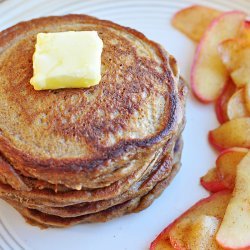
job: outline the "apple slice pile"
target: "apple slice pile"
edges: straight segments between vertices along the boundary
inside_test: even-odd
[[[231,12],[227,12],[220,15],[212,21],[208,27],[205,31],[198,45],[196,50],[191,72],[191,84],[193,92],[198,99],[204,103],[208,103],[216,100],[223,91],[228,80],[229,76],[227,69],[224,64],[220,57],[218,50],[218,46],[225,40],[235,37],[239,35],[239,31],[242,25],[245,18],[245,14],[237,11],[233,11]]]
[[[237,11],[221,12],[217,10],[202,6],[197,5],[183,9],[175,14],[172,20],[173,26],[185,34],[194,41],[198,43],[192,67],[191,78],[191,83],[193,92],[198,99],[204,103],[209,103],[217,100],[224,91],[229,83],[231,78],[237,87],[243,87],[250,82],[250,77],[249,73],[250,67],[250,22],[245,20],[247,15],[243,12]]]
[[[228,191],[222,191],[211,195],[208,197],[199,201],[187,211],[178,218],[166,228],[162,232],[155,240],[151,243],[150,250],[181,249],[201,249],[199,250],[208,249],[221,249],[215,240],[215,236],[218,230],[225,213],[226,209],[231,197],[231,193]]]
[[[201,185],[208,191],[212,193],[209,197],[202,200],[197,203],[167,227],[152,243],[150,249],[155,250],[175,249],[180,250],[189,250],[246,249],[250,249],[250,21],[246,21],[246,14],[238,11],[223,12],[203,6],[196,5],[184,9],[175,14],[172,21],[173,26],[198,43],[192,67],[191,78],[191,84],[194,95],[203,103],[215,102],[215,109],[218,120],[221,125],[217,128],[209,132],[208,137],[211,144],[219,153],[214,168],[210,169],[207,174],[200,179]]]
[[[221,12],[217,10],[202,6],[195,5],[182,10],[175,14],[172,21],[173,26],[198,43],[192,67],[191,76],[191,84],[194,95],[203,103],[208,103],[215,102],[215,109],[218,120],[222,125],[209,133],[209,141],[216,149],[223,150],[232,147],[243,147],[250,148],[250,131],[249,127],[250,107],[250,21],[246,21],[246,14],[238,11]]]
[[[236,148],[230,148],[225,150],[221,152],[217,158],[216,163],[216,167],[209,170],[207,174],[206,175],[202,177],[200,181],[202,186],[208,191],[213,193],[224,190],[233,190],[235,185],[236,171],[237,167],[241,161],[246,155],[249,151],[248,149],[244,148],[240,148],[234,147]],[[213,172],[212,176],[211,172]]]
[[[219,173],[217,168],[213,168],[209,170],[207,174],[200,179],[200,182],[203,187],[208,191],[213,193],[227,189],[228,189],[223,180],[225,179]]]
[[[249,127],[250,121],[250,28],[250,21],[246,21],[246,14],[238,11],[221,12],[207,7],[197,5],[189,7],[178,12],[173,18],[172,23],[175,27],[192,39],[199,42],[196,50],[191,73],[191,84],[194,95],[203,103],[215,102],[215,109],[218,120],[222,125],[209,133],[209,141],[216,149],[223,150],[232,147],[243,147],[250,148],[250,131]]]

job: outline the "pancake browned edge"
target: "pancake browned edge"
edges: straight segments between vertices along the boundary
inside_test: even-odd
[[[187,89],[180,75],[175,59],[156,43],[147,39],[144,35],[132,29],[107,21],[84,15],[68,15],[57,17],[46,17],[20,23],[0,33],[0,196],[14,206],[28,219],[42,225],[61,227],[86,222],[105,221],[123,214],[141,210],[149,205],[173,177],[180,160],[174,152],[185,123],[184,111]],[[32,75],[32,57],[36,40],[36,34],[40,32],[57,32],[71,30],[96,30],[103,41],[101,80],[100,84],[88,89],[70,89],[35,91],[29,82]]]
[[[7,202],[12,205],[15,209],[21,213],[28,223],[42,228],[53,227],[66,227],[82,223],[104,222],[113,219],[122,215],[141,211],[151,205],[151,204],[163,191],[170,183],[178,171],[180,167],[180,160],[182,148],[182,141],[180,140],[173,159],[170,162],[169,158],[164,158],[164,160],[158,164],[158,168],[159,172],[157,178],[155,175],[148,177],[149,181],[152,185],[150,189],[136,197],[132,197],[132,198],[123,202],[100,211],[84,215],[75,214],[76,210],[72,207],[68,209],[74,214],[64,217],[44,213],[36,209],[30,209],[23,205],[22,203],[11,200],[7,198],[2,198]],[[164,171],[167,167],[169,171]],[[147,180],[142,184],[147,184]]]
[[[29,208],[34,208],[45,213],[57,215],[63,217],[73,217],[93,213],[106,209],[110,207],[124,202],[137,196],[141,196],[150,191],[155,184],[165,178],[171,173],[173,162],[173,153],[170,154],[165,152],[162,158],[162,160],[157,163],[148,171],[145,174],[140,180],[135,183],[127,190],[123,193],[115,196],[110,199],[103,200],[99,200],[94,202],[81,202],[81,199],[79,199],[78,203],[74,205],[63,206],[59,206],[59,204],[54,205],[54,203],[48,204],[44,203],[43,200],[40,200],[38,195],[35,192],[34,197],[37,196],[36,199],[32,199],[25,197],[25,194],[21,193],[14,195],[15,191],[10,188],[4,188],[0,185],[0,196],[14,201],[21,202],[25,206]],[[174,157],[178,159],[181,151],[179,146],[178,151],[175,146],[175,151],[177,155]]]

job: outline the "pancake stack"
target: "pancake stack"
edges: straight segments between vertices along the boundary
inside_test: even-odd
[[[65,227],[80,223],[103,222],[122,215],[140,211],[150,205],[161,193],[173,178],[179,169],[182,146],[181,134],[185,122],[184,115],[186,87],[180,75],[175,59],[159,45],[149,40],[142,34],[132,29],[84,15],[68,15],[59,17],[45,17],[18,24],[0,33],[0,197],[19,211],[29,223],[43,227]],[[100,84],[88,89],[68,89],[35,91],[29,82],[32,76],[32,59],[37,33],[66,31],[95,30],[103,41],[104,47],[102,54],[102,78]]]

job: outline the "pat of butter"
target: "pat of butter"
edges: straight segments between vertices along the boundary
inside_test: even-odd
[[[31,85],[33,85],[35,90],[55,89],[66,88],[86,88],[98,84],[101,78],[101,56],[103,44],[96,31],[67,31],[69,32],[47,33],[39,33],[37,36],[37,41],[35,47],[35,52],[33,56],[33,76],[30,81]]]

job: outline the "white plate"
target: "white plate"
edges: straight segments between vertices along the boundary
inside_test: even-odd
[[[170,186],[148,209],[137,214],[128,215],[103,224],[95,224],[81,225],[66,229],[55,229],[41,230],[26,224],[21,216],[12,208],[4,202],[0,200],[0,248],[7,250],[11,249],[60,250],[72,249],[99,250],[139,250],[147,249],[150,243],[160,231],[185,210],[198,200],[208,194],[199,186],[199,179],[214,163],[216,155],[207,143],[207,132],[218,125],[212,105],[205,106],[200,104],[190,96],[187,105],[187,123],[184,133],[184,148],[182,160],[183,165],[181,170]],[[215,7],[222,10],[229,10],[236,9],[250,12],[250,0],[244,0],[231,1],[225,0],[181,0],[177,1],[163,0],[123,0],[87,0],[83,1],[79,0],[8,0],[0,1],[0,31],[20,21],[27,20],[35,17],[51,15],[62,15],[68,13],[80,13],[89,14],[104,19],[108,19],[123,25],[137,29],[150,38],[160,43],[177,58],[183,76],[188,80],[195,47],[195,44],[170,26],[170,17],[178,10],[189,5],[197,3]]]

